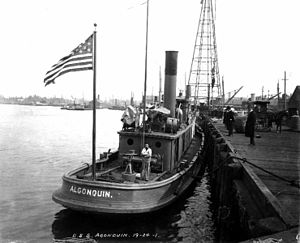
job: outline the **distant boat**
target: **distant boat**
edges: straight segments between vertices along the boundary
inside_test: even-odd
[[[47,106],[48,104],[44,102],[40,102],[38,101],[34,103],[34,105],[39,106]]]
[[[74,104],[76,103],[72,104],[65,105],[62,107],[61,108],[61,109],[70,110],[85,110],[84,105],[80,104]]]
[[[119,105],[113,105],[115,106],[108,107],[108,109],[115,110],[121,110],[122,111],[126,109],[126,107]]]
[[[63,109],[67,109],[68,105],[64,105],[60,108]]]
[[[93,101],[90,102],[84,105],[84,109],[87,110],[93,110]],[[101,103],[98,101],[96,101],[96,109],[102,109]]]

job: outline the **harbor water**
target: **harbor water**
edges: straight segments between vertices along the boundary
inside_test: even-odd
[[[52,192],[60,187],[62,174],[81,165],[91,161],[92,133],[92,111],[76,111],[62,110],[58,107],[10,105],[0,104],[0,194],[0,242],[51,242],[68,237],[85,238],[92,238],[99,242],[108,241],[113,242],[120,241],[125,242],[140,241],[183,242],[214,242],[216,230],[213,221],[212,203],[210,196],[210,186],[208,180],[205,176],[198,180],[193,185],[182,198],[167,208],[156,213],[139,216],[123,216],[93,215],[76,212],[66,209],[52,201]],[[108,150],[118,148],[118,136],[117,131],[121,129],[122,124],[120,120],[122,111],[101,109],[97,111],[97,139],[96,144],[97,154]]]

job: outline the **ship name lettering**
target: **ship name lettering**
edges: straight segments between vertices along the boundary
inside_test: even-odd
[[[70,192],[72,192],[76,194],[80,194],[85,195],[96,197],[111,198],[112,198],[111,192],[109,191],[100,190],[92,189],[83,188],[74,186],[71,186],[70,188]]]

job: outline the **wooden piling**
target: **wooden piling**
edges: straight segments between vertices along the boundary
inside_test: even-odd
[[[281,134],[276,134],[275,131],[261,134],[261,139],[256,139],[256,146],[248,145],[250,140],[243,135],[235,133],[232,138],[224,136],[227,132],[224,126],[221,122],[213,123],[207,119],[204,131],[206,135],[206,145],[208,166],[212,179],[212,193],[214,202],[217,207],[217,220],[220,230],[219,238],[224,240],[226,230],[228,232],[228,227],[234,225],[239,225],[244,235],[244,239],[268,234],[272,234],[290,229],[299,225],[299,212],[300,198],[299,194],[300,156],[300,135],[284,129]],[[286,181],[280,180],[280,178],[286,178]],[[264,173],[269,170],[271,173]],[[277,179],[273,174],[278,175]],[[261,170],[262,167],[265,171]]]

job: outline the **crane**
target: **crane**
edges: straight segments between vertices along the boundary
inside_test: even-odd
[[[278,96],[282,93],[280,91],[279,93],[268,98],[268,100],[271,100],[277,96]]]
[[[224,104],[224,106],[228,104],[235,96],[235,95],[244,87],[242,86],[236,91],[235,92]]]

